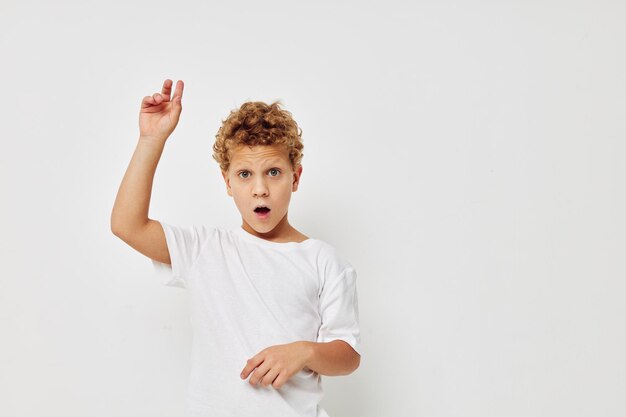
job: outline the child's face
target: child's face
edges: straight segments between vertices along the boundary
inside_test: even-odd
[[[287,150],[283,146],[273,145],[258,145],[251,148],[245,145],[241,145],[233,151],[229,169],[227,173],[222,172],[227,186],[227,193],[233,197],[236,205],[242,216],[244,229],[253,234],[275,232],[271,234],[272,238],[287,235],[293,231],[287,220],[287,214],[292,192],[297,191],[302,166],[295,173],[292,169]],[[267,206],[271,210],[265,214],[254,212],[257,205]]]

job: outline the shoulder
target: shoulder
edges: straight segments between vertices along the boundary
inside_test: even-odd
[[[315,248],[317,252],[318,268],[323,277],[329,277],[333,278],[338,276],[347,270],[354,270],[353,266],[340,252],[335,246],[325,241],[316,239],[316,243]]]
[[[204,241],[208,238],[212,237],[216,234],[217,228],[209,225],[197,224],[182,224],[159,220],[158,221],[166,234],[167,235],[176,237],[182,241],[195,242],[199,243]]]
[[[219,227],[205,224],[176,224],[164,222],[160,222],[167,235],[175,236],[177,241],[189,247],[192,246],[201,247],[212,241],[219,239],[221,230]]]

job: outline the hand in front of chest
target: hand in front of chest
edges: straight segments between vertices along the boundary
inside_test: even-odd
[[[312,348],[310,342],[302,341],[287,343],[289,344],[276,345],[266,348],[250,359],[249,359],[240,376],[244,380],[250,375],[249,383],[256,386],[259,382],[264,386],[269,386],[270,384],[275,388],[279,388],[287,382],[287,380],[304,368],[312,354]]]

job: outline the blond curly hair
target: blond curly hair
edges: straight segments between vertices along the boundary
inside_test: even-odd
[[[219,164],[221,171],[228,172],[233,154],[233,150],[241,145],[253,146],[260,145],[283,145],[288,151],[293,171],[300,167],[303,156],[302,130],[298,126],[291,113],[281,108],[279,99],[269,105],[261,101],[245,102],[236,110],[232,110],[219,129],[213,147],[213,157]]]

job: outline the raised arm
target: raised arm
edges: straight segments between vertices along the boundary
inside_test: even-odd
[[[139,139],[135,150],[118,191],[111,215],[111,229],[114,234],[141,253],[160,262],[171,263],[163,229],[159,222],[148,218],[149,208],[154,175],[166,142],[178,123],[182,109],[181,102],[184,85],[182,80],[178,80],[173,97],[171,93],[173,81],[166,79],[163,85],[162,92],[147,96],[142,99],[139,119],[140,133]]]

